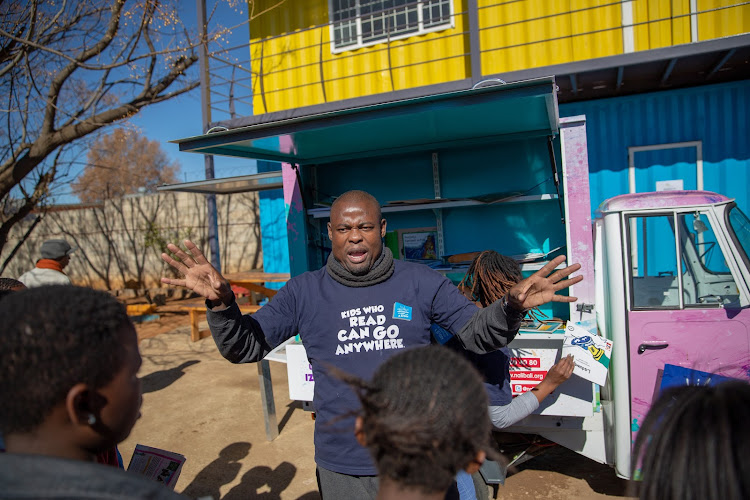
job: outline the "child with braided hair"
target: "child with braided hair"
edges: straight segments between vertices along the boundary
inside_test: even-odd
[[[486,410],[488,402],[479,373],[461,356],[442,346],[425,346],[406,350],[390,358],[380,366],[370,382],[350,377],[345,378],[356,390],[362,405],[361,413],[356,419],[355,434],[359,443],[368,448],[377,465],[379,482],[377,499],[429,499],[442,500],[453,486],[453,481],[458,471],[476,472],[488,454],[492,459],[497,454],[490,445],[491,427]]]
[[[539,404],[561,384],[571,377],[574,367],[573,357],[567,356],[551,367],[544,379],[530,391],[513,398],[510,383],[510,354],[507,347],[487,354],[476,354],[461,350],[477,368],[484,377],[490,403],[489,408],[491,421],[495,427],[500,429],[511,426],[529,415],[538,408]],[[523,279],[520,265],[513,259],[492,250],[487,250],[482,252],[474,259],[459,286],[463,293],[480,307],[486,307],[496,301],[502,299],[510,288]]]

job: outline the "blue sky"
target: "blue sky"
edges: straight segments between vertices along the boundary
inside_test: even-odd
[[[196,89],[190,93],[160,104],[149,107],[130,120],[130,124],[137,125],[150,140],[158,140],[167,154],[181,164],[181,170],[178,176],[181,183],[205,179],[205,169],[203,155],[179,152],[178,145],[167,142],[202,134],[200,90]],[[247,9],[240,1],[235,9],[231,8],[227,0],[206,0],[208,16],[214,15],[209,19],[209,31],[222,27],[231,27],[237,25],[246,19]],[[237,158],[214,157],[216,178],[256,173],[255,162]],[[181,17],[186,27],[197,26],[196,1],[180,1]],[[248,43],[248,29],[246,23],[238,27],[225,37],[227,45],[232,47]],[[218,116],[214,110],[214,112],[213,121],[227,117]],[[210,61],[211,69],[217,71],[215,61]]]
[[[205,178],[204,156],[199,154],[180,152],[178,145],[168,142],[202,134],[200,91],[196,89],[190,93],[160,104],[146,108],[129,122],[137,126],[145,136],[152,140],[159,141],[164,151],[173,159],[180,163],[181,169],[178,175],[178,181],[183,182],[201,180]],[[215,177],[225,177],[255,173],[255,163],[244,159],[215,156]]]

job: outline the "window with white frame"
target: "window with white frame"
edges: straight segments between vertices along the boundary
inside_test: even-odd
[[[329,15],[332,25],[333,51],[347,50],[390,40],[397,39],[447,28],[452,26],[452,0],[329,0]]]

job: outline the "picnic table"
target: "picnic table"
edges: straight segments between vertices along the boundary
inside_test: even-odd
[[[230,284],[244,288],[248,290],[262,294],[270,299],[277,293],[277,290],[267,288],[264,284],[270,282],[287,282],[290,278],[290,273],[268,273],[261,271],[244,271],[246,272],[229,273],[223,276],[230,281]]]

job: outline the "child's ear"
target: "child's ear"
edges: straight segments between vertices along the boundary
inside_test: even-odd
[[[367,445],[366,439],[363,427],[363,420],[361,416],[358,416],[355,421],[355,428],[354,433],[356,438],[358,442],[361,446],[366,447]]]
[[[89,416],[93,414],[95,410],[91,400],[91,392],[86,384],[78,383],[71,388],[66,395],[65,404],[68,416],[73,425],[88,425]]]
[[[471,462],[469,463],[465,469],[467,473],[472,474],[478,471],[486,458],[486,453],[483,451],[479,451]]]

